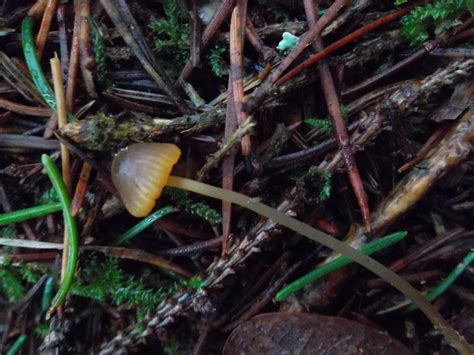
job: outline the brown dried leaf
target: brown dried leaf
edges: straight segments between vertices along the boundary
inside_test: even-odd
[[[257,316],[236,328],[228,338],[223,351],[223,355],[244,354],[375,354],[379,355],[398,354],[412,354],[412,352],[400,343],[386,334],[362,324],[339,317],[334,317],[304,314],[269,313]]]

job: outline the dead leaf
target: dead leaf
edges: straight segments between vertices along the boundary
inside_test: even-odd
[[[334,317],[305,314],[268,313],[257,316],[237,327],[228,338],[223,351],[223,355],[244,354],[352,354],[373,354],[382,355],[397,354],[413,354],[410,350],[396,340],[386,334],[362,324],[339,317]]]

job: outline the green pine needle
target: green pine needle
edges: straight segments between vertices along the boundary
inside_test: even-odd
[[[337,270],[351,263],[353,261],[345,256],[341,256],[321,266],[299,278],[282,289],[275,296],[276,301],[282,301],[292,294],[300,290],[309,284],[336,270]],[[407,232],[397,232],[387,236],[370,242],[362,246],[360,250],[363,254],[370,255],[376,252],[384,249],[402,240],[407,234]]]

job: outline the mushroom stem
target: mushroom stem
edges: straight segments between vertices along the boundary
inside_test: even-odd
[[[432,306],[424,297],[424,296],[407,282],[395,273],[374,259],[362,253],[356,249],[341,241],[291,217],[257,200],[236,192],[216,187],[193,180],[189,179],[170,175],[166,185],[172,187],[179,188],[217,199],[224,200],[248,209],[272,220],[277,223],[290,229],[295,232],[300,234],[329,248],[336,252],[346,256],[385,280],[397,289],[419,307],[432,322],[435,328],[443,334],[452,346],[456,348],[461,354],[473,354],[474,350],[447,322]]]

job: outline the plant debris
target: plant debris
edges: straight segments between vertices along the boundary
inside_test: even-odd
[[[184,353],[288,353],[364,351],[370,353],[472,354],[474,345],[469,331],[474,295],[472,284],[474,182],[474,2],[470,0],[387,0],[302,0],[143,1],[107,0],[5,2],[0,6],[0,151],[0,352],[10,354],[36,352],[121,354],[133,352]],[[112,184],[112,162],[120,151],[141,142],[174,145],[181,155],[170,176],[163,176],[164,191],[149,215],[139,220],[128,213],[119,194],[132,190],[138,202],[151,189],[150,176],[134,177],[168,156],[140,156],[119,169],[133,187]]]

